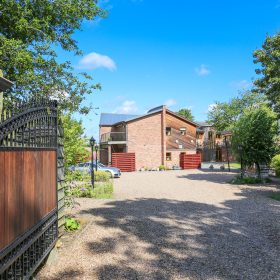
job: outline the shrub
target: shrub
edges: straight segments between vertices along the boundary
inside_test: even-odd
[[[210,170],[213,170],[214,168],[215,167],[211,164],[209,167]]]
[[[162,171],[166,170],[166,166],[164,165],[160,165],[159,168],[160,171]]]
[[[180,170],[181,169],[178,165],[174,164],[172,167],[173,170]]]
[[[65,180],[68,182],[79,181],[89,181],[90,179],[90,175],[84,172],[82,172],[77,170],[75,171],[71,171],[67,172],[65,176]]]
[[[111,177],[112,177],[111,173],[103,171],[94,171],[95,181],[98,182],[108,182]]]
[[[277,155],[272,158],[271,165],[271,167],[275,169],[276,175],[276,176],[280,177],[280,154]]]
[[[71,190],[71,194],[73,197],[77,197],[96,198],[112,198],[113,196],[113,183],[110,181],[106,182],[95,183],[94,190],[91,185],[87,184],[88,185],[78,186],[77,186]]]
[[[225,166],[223,165],[221,165],[220,168],[220,170],[225,170]]]
[[[278,192],[277,193],[273,193],[271,196],[270,194],[270,198],[280,201],[280,193]]]
[[[65,227],[66,231],[74,231],[80,229],[80,225],[79,221],[78,221],[74,218],[70,217],[66,217],[65,220]]]
[[[242,179],[240,175],[236,176],[231,182],[233,184],[258,184],[263,182],[262,179],[254,177],[243,177]],[[266,182],[265,179],[264,182]]]

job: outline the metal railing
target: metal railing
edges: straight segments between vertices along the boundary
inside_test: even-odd
[[[100,140],[101,143],[111,142],[118,141],[124,141],[128,140],[126,138],[126,132],[107,132],[109,133],[105,133],[101,135]]]

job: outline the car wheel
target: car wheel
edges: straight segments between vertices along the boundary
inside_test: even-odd
[[[113,178],[113,174],[109,171],[104,171],[110,175],[110,178]]]

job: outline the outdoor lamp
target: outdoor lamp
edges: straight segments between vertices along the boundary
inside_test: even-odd
[[[95,153],[96,151],[95,156],[95,161],[96,159],[95,168],[96,172],[97,170],[97,154],[98,150],[98,146],[96,143],[95,148]]]
[[[90,140],[90,146],[93,147],[94,147],[94,146],[96,142],[95,138],[93,137],[91,137]]]
[[[95,145],[96,141],[93,136],[92,138],[91,136],[90,140],[91,152],[91,180],[92,188],[94,188],[94,175],[93,160],[93,149]]]

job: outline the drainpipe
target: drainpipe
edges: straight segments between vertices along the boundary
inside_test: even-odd
[[[162,144],[162,165],[165,165],[166,146],[166,135],[165,131],[166,127],[166,106],[164,105],[162,110],[161,119],[161,123],[162,127],[161,131],[162,135],[161,134]]]

